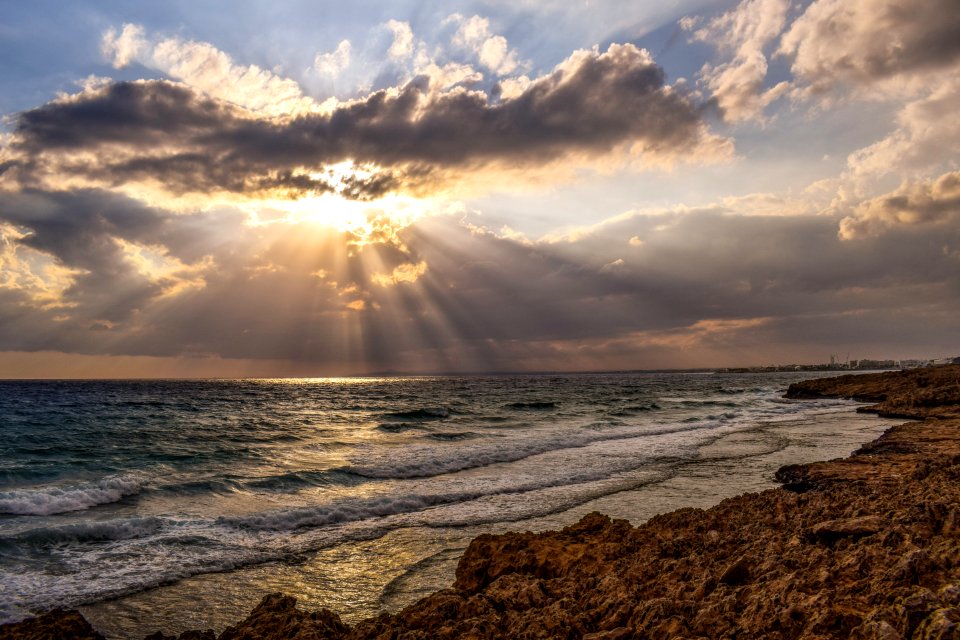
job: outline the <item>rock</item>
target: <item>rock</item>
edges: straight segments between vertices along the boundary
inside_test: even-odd
[[[0,625],[0,640],[105,640],[103,636],[95,630],[79,612],[57,609],[36,617],[19,622],[10,624]]]
[[[960,611],[956,608],[941,608],[932,612],[919,626],[913,637],[919,640],[960,640]]]
[[[903,636],[886,620],[879,619],[867,621],[855,630],[851,636],[851,640],[902,640]]]
[[[618,627],[617,629],[587,634],[583,636],[582,640],[625,640],[636,637],[633,630],[627,627]]]
[[[832,541],[842,538],[856,538],[876,534],[884,528],[885,521],[877,516],[865,516],[832,520],[816,523],[811,529],[811,533],[814,537],[824,541]]]
[[[939,600],[949,605],[954,606],[960,605],[960,583],[951,583],[940,588],[937,594]]]
[[[297,609],[295,598],[278,593],[266,595],[249,617],[238,625],[229,627],[219,636],[219,640],[323,640],[340,638],[349,630],[336,614],[325,609],[314,612],[304,612]],[[180,640],[188,640],[182,636]]]
[[[718,580],[719,583],[734,586],[742,584],[748,581],[750,577],[750,564],[746,558],[741,556],[724,570]]]
[[[869,403],[879,403],[868,409],[886,417],[923,419],[930,417],[953,418],[960,417],[960,365],[945,365],[905,371],[852,375],[803,381],[789,385],[786,397],[796,399],[831,398],[846,398]]]

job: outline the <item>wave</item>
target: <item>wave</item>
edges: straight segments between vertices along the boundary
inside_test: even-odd
[[[660,480],[696,456],[698,446],[729,430],[783,414],[850,411],[849,403],[842,407],[766,400],[759,408],[745,407],[741,416],[722,407],[614,421],[600,408],[583,421],[559,423],[552,413],[513,415],[509,422],[530,431],[504,431],[501,425],[456,425],[421,417],[396,420],[418,427],[417,438],[397,446],[396,438],[370,431],[369,422],[362,425],[372,444],[357,448],[356,441],[308,443],[283,453],[337,450],[336,460],[350,454],[352,466],[330,471],[274,469],[276,475],[257,478],[233,476],[223,482],[234,490],[264,491],[328,484],[363,483],[362,491],[309,491],[289,502],[275,495],[268,495],[271,512],[239,495],[243,505],[256,505],[257,513],[220,510],[219,499],[194,520],[179,520],[172,516],[131,518],[52,527],[50,521],[11,520],[20,532],[0,538],[0,551],[6,559],[0,577],[6,591],[0,598],[0,622],[7,622],[29,609],[71,606],[134,592],[194,575],[286,559],[302,560],[303,554],[349,540],[377,538],[396,528],[462,526],[511,521],[558,512],[589,500]],[[220,479],[157,487],[156,477],[170,483],[174,474],[151,473],[146,490],[189,494],[221,489]],[[500,466],[463,476],[431,478],[448,472],[526,458],[541,453],[550,454],[518,466],[520,473]],[[469,428],[492,437],[454,443],[426,442],[433,436],[457,435]],[[463,411],[456,413],[457,422],[494,422]],[[503,398],[488,402],[482,410],[507,413]],[[701,413],[698,424],[679,424],[676,417]],[[371,482],[367,478],[430,478],[426,480]],[[641,406],[644,399],[623,399],[626,406]],[[91,520],[107,514],[104,510],[88,514]],[[385,409],[378,407],[362,416],[378,415]],[[232,473],[243,474],[244,468],[229,467]],[[576,450],[605,440],[594,449]],[[425,399],[425,404],[445,402],[441,399]],[[299,464],[312,464],[315,458],[307,457]],[[50,492],[50,486],[31,489]]]
[[[506,405],[510,408],[522,410],[548,410],[558,408],[559,403],[552,401],[532,401],[530,402],[516,402]]]
[[[661,397],[660,401],[692,408],[707,407],[717,407],[734,408],[743,406],[742,402],[722,400]]]
[[[77,543],[105,542],[135,539],[159,532],[164,525],[164,520],[157,517],[140,517],[110,521],[82,523],[32,529],[10,536],[0,537],[0,545],[25,544],[32,546],[46,546],[72,542]]]
[[[154,491],[175,495],[198,495],[211,493],[216,494],[227,494],[235,492],[240,488],[237,482],[230,480],[222,480],[210,479],[208,480],[196,480],[164,485],[153,488]]]
[[[627,416],[645,413],[660,409],[659,405],[653,402],[646,404],[641,404],[627,405],[613,408],[608,411],[608,415],[621,416]]]
[[[304,470],[253,479],[243,483],[244,487],[257,490],[278,491],[311,487],[318,487],[335,485],[344,486],[355,485],[364,480],[354,475],[335,470],[331,471],[314,471]]]
[[[13,515],[49,515],[86,509],[99,505],[116,502],[127,496],[139,493],[142,487],[142,481],[134,475],[106,476],[98,481],[72,485],[43,487],[31,489],[21,489],[0,493],[0,514]]]
[[[222,516],[215,521],[218,525],[247,530],[266,532],[283,532],[318,528],[395,516],[417,515],[417,521],[406,520],[406,525],[446,526],[450,524],[450,513],[439,514],[433,510],[439,507],[453,507],[474,501],[502,496],[520,497],[532,492],[556,489],[566,489],[598,481],[609,481],[617,474],[651,466],[653,460],[644,458],[623,458],[618,464],[602,468],[564,469],[558,474],[516,481],[505,481],[492,486],[479,485],[475,488],[446,491],[385,495],[362,499],[340,500],[323,505],[268,511],[242,516]],[[452,488],[464,486],[459,484],[439,486]],[[538,509],[547,506],[534,501]]]
[[[384,414],[384,418],[395,420],[435,420],[448,418],[450,414],[450,409],[443,407],[428,407],[407,411],[395,412]]]
[[[425,436],[428,439],[440,441],[458,441],[479,438],[483,435],[473,432],[438,432],[436,433],[431,433]]]
[[[414,422],[386,422],[378,425],[376,429],[390,433],[399,433],[410,430],[424,429],[424,425]]]
[[[701,422],[694,425],[675,424],[653,429],[647,428],[625,427],[613,424],[607,429],[605,423],[593,423],[578,430],[570,430],[537,438],[504,438],[497,441],[451,448],[424,445],[407,447],[401,451],[380,452],[364,449],[356,457],[365,461],[361,464],[350,465],[337,469],[343,472],[374,479],[407,479],[432,477],[495,464],[514,462],[537,455],[559,450],[581,448],[598,442],[614,440],[625,440],[711,428],[715,424]]]
[[[70,569],[53,572],[37,572],[29,541],[19,549],[27,554],[6,554],[11,563],[0,569],[0,579],[7,591],[0,596],[0,624],[21,619],[34,612],[59,606],[76,606],[118,597],[199,574],[224,571],[276,561],[301,560],[308,553],[348,541],[376,539],[395,529],[413,526],[469,526],[492,522],[513,521],[556,512],[608,494],[651,482],[650,473],[639,479],[601,480],[599,484],[592,483],[589,475],[580,470],[571,478],[510,483],[490,491],[453,491],[351,500],[322,506],[264,512],[240,517],[222,517],[215,520],[136,522],[117,521],[106,523],[95,534],[103,539],[87,544],[57,546],[57,554],[62,549]],[[69,540],[70,532],[63,528],[30,535]],[[552,493],[547,500],[531,500],[524,492],[542,489]],[[578,481],[585,482],[576,490],[568,483]],[[463,508],[462,503],[474,500],[471,507]]]
[[[772,392],[772,388],[753,387],[745,388],[739,388],[719,387],[711,391],[724,395],[736,395],[748,393],[752,394]]]
[[[385,516],[420,511],[431,506],[463,500],[463,496],[438,496],[408,495],[406,496],[386,496],[360,501],[351,501],[317,507],[306,507],[259,513],[241,517],[222,517],[217,519],[217,524],[246,529],[266,531],[286,531],[360,521]]]

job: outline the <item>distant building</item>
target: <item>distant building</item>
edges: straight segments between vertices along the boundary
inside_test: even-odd
[[[897,361],[891,360],[882,360],[863,359],[856,361],[856,365],[851,368],[859,369],[893,369],[899,367]]]
[[[911,369],[924,367],[929,364],[929,360],[917,359],[904,359],[899,362],[900,369]]]

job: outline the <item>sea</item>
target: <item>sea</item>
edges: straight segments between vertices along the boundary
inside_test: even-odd
[[[55,607],[77,607],[109,639],[141,638],[149,633],[225,627],[243,618],[265,593],[280,591],[297,597],[304,609],[331,608],[349,622],[400,608],[452,583],[457,560],[473,537],[483,533],[561,528],[595,510],[639,524],[656,514],[682,507],[708,507],[729,496],[776,487],[773,474],[780,465],[846,456],[893,422],[855,412],[854,403],[837,400],[795,401],[782,398],[789,383],[818,375],[807,373],[624,373],[304,379],[84,381],[0,381],[0,624]]]

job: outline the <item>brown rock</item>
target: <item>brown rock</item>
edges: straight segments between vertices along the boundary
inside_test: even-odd
[[[936,610],[923,620],[913,637],[919,640],[960,640],[960,611],[956,608],[941,608]]]
[[[751,566],[746,557],[741,556],[724,570],[718,580],[719,583],[734,586],[742,584],[748,581],[750,577],[750,572]]]
[[[853,375],[804,381],[790,385],[786,397],[795,399],[832,398],[847,398],[863,402],[880,403],[868,409],[883,416],[921,419],[929,417],[960,418],[960,365],[945,365],[904,371]]]
[[[296,609],[296,598],[277,593],[265,596],[249,617],[238,625],[229,627],[220,635],[219,640],[267,640],[271,639],[306,640],[323,640],[340,638],[348,629],[336,614],[325,609],[315,612],[304,612]]]
[[[842,538],[856,538],[876,534],[884,528],[885,521],[877,516],[857,517],[824,521],[816,524],[811,529],[811,534],[818,539],[826,541],[832,541]]]
[[[105,640],[103,636],[94,629],[79,612],[58,609],[43,614],[34,618],[15,623],[0,625],[0,640]]]

